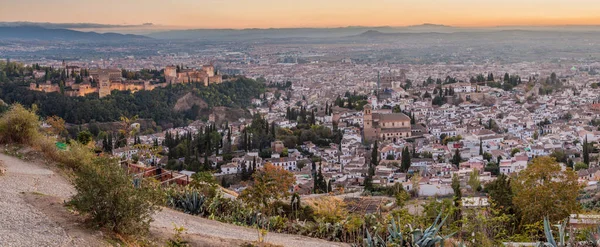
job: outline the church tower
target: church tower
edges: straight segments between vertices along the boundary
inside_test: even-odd
[[[364,113],[363,114],[363,119],[364,129],[369,129],[373,128],[372,110],[372,106],[370,104],[366,104],[363,108]]]

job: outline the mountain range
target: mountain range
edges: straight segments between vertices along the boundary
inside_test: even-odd
[[[152,39],[151,38],[144,36],[128,34],[112,33],[85,32],[66,29],[53,29],[35,26],[0,26],[0,39],[21,40],[56,40],[79,41],[111,41],[144,40]]]
[[[159,31],[164,27],[154,25],[150,23],[139,25],[113,25],[89,23],[46,23],[24,22],[0,22],[0,39],[39,40],[101,41],[133,41],[158,39],[159,40],[200,40],[217,42],[266,40],[309,39],[342,39],[365,38],[388,38],[402,36],[409,36],[416,37],[425,35],[448,36],[444,34],[463,34],[494,33],[510,31],[539,31],[549,33],[561,32],[592,33],[600,33],[600,26],[553,26],[531,27],[520,26],[514,27],[502,27],[468,28],[426,23],[421,25],[398,27],[385,26],[375,27],[354,26],[331,28],[279,28],[257,29],[179,29]],[[136,35],[130,33],[140,33]]]

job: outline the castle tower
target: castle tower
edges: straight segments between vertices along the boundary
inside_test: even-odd
[[[110,95],[110,78],[108,73],[104,71],[101,71],[98,76],[98,77],[99,97],[102,98],[108,95]]]
[[[174,83],[177,77],[177,70],[176,66],[166,66],[165,71],[164,69],[164,73],[166,81],[166,82],[170,83]]]

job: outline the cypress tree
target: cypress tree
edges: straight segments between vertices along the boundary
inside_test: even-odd
[[[583,162],[588,165],[589,165],[590,160],[589,153],[589,146],[587,138],[587,135],[586,137],[583,144]]]
[[[374,144],[371,156],[371,165],[374,167],[378,165],[379,163],[378,146],[377,140]]]
[[[479,151],[479,155],[483,155],[485,153],[483,151],[482,140],[480,140]]]
[[[409,169],[411,165],[411,158],[410,153],[408,147],[404,147],[406,148],[403,148],[401,160],[401,171],[403,172],[407,172]]]
[[[273,138],[274,141],[276,138],[276,130],[275,132],[276,128],[275,123],[272,123],[271,126],[271,134]]]
[[[456,148],[455,153],[452,159],[452,163],[457,167],[459,167],[460,163],[462,159],[460,154],[460,150]]]
[[[108,152],[109,151],[108,148],[108,141],[107,136],[104,136],[102,144],[103,146],[103,150],[104,152]]]

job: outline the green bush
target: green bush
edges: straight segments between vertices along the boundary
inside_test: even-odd
[[[138,187],[134,185],[133,179],[118,165],[115,160],[103,158],[98,158],[90,165],[85,165],[79,169],[75,183],[77,194],[72,198],[71,203],[76,209],[85,215],[89,216],[90,222],[101,228],[105,228],[118,234],[122,234],[128,236],[143,236],[148,232],[153,213],[158,210],[162,198],[155,188],[145,183]]]
[[[40,125],[39,118],[34,111],[25,108],[19,104],[15,104],[10,107],[11,108],[0,117],[0,142],[3,143],[30,144],[34,144],[40,135],[39,130]]]

